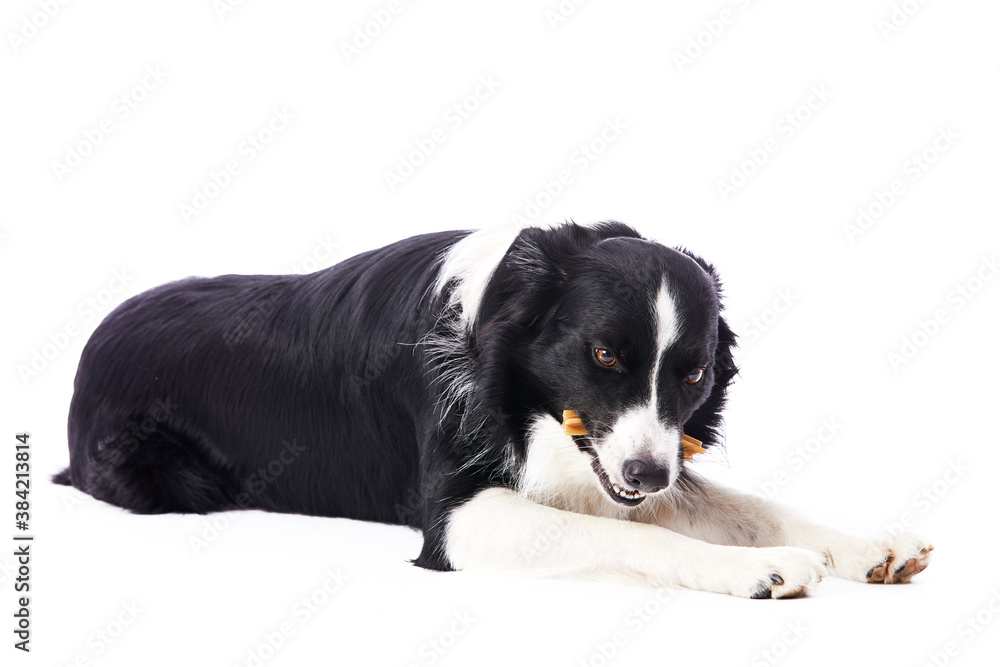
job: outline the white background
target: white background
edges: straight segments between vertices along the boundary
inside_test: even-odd
[[[13,434],[28,430],[33,446],[33,652],[12,650],[13,547],[1,551],[3,664],[255,665],[303,665],[662,664],[773,664],[760,651],[771,650],[784,665],[926,664],[984,665],[1000,651],[1000,584],[996,555],[997,281],[988,262],[997,252],[998,5],[990,2],[826,2],[584,3],[556,22],[557,3],[403,2],[385,26],[388,3],[247,2],[220,13],[221,2],[69,2],[47,17],[36,1],[11,0],[2,14],[0,212],[3,332],[3,535],[13,534]],[[932,566],[909,586],[885,587],[827,579],[806,600],[748,601],[689,591],[667,594],[623,585],[431,573],[406,563],[419,552],[420,536],[405,528],[288,515],[133,516],[46,480],[68,462],[65,426],[75,367],[86,338],[113,306],[148,287],[189,275],[302,272],[422,231],[510,224],[515,213],[533,221],[620,219],[668,245],[683,244],[717,264],[726,284],[729,319],[743,335],[742,368],[727,417],[728,454],[695,463],[701,473],[721,483],[772,496],[824,522],[874,538],[905,517],[937,546]],[[385,176],[410,159],[422,164],[392,189]],[[212,187],[212,178],[231,161],[240,169],[223,188]],[[295,117],[277,132],[265,131],[276,110]],[[871,223],[848,234],[860,207],[874,211]],[[377,34],[349,57],[344,50],[365,29]],[[293,632],[273,651],[264,642],[285,624]],[[187,221],[180,205],[194,205],[197,192],[210,196]],[[329,572],[346,579],[333,594],[322,591]],[[294,605],[310,595],[323,602],[307,615]],[[442,136],[428,157],[412,151]],[[250,160],[249,135],[263,142]],[[725,198],[719,183],[739,184]],[[568,185],[552,186],[564,169]]]

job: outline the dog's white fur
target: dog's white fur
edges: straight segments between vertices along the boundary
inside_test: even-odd
[[[656,585],[671,585],[748,597],[769,585],[772,597],[800,594],[829,574],[857,581],[866,581],[871,570],[891,561],[893,569],[913,559],[925,567],[932,546],[910,534],[869,541],[811,523],[771,502],[704,483],[698,489],[676,487],[677,465],[671,465],[671,486],[649,497],[632,509],[610,499],[591,468],[589,458],[551,417],[540,417],[532,426],[527,458],[516,490],[489,487],[451,512],[446,531],[446,554],[454,568],[637,579]],[[652,373],[651,402],[622,414],[598,450],[603,468],[618,483],[622,464],[643,443],[656,448],[656,460],[677,461],[680,433],[662,424],[656,414],[656,378],[663,352],[677,339],[681,326],[666,283],[652,298],[652,314],[657,327],[658,355]],[[464,323],[471,323],[490,276],[514,237],[507,234],[473,234],[455,246],[444,264],[442,279],[465,279],[456,295]],[[892,569],[884,578],[891,583]]]
[[[694,493],[671,488],[649,497],[635,509],[613,502],[600,485],[586,459],[555,419],[543,418],[535,423],[521,485],[517,491],[497,488],[485,490],[455,510],[449,520],[446,542],[447,556],[457,569],[530,572],[548,575],[584,575],[599,578],[637,578],[654,585],[671,585],[747,597],[752,596],[773,572],[782,579],[770,588],[774,598],[803,592],[828,574],[864,582],[870,570],[890,560],[900,565],[914,558],[925,562],[930,545],[910,533],[878,540],[861,539],[812,523],[774,503],[707,484]]]
[[[436,295],[440,295],[449,282],[455,281],[456,287],[450,298],[450,305],[457,308],[461,325],[467,329],[473,325],[481,299],[489,282],[507,250],[520,232],[520,228],[512,225],[507,225],[475,231],[455,244],[445,257],[434,287]]]
[[[638,458],[646,459],[661,467],[668,469],[670,474],[669,480],[672,485],[679,475],[680,467],[676,464],[682,435],[679,429],[666,426],[658,417],[655,403],[651,400],[649,403],[629,410],[620,415],[615,421],[608,436],[594,446],[601,464],[611,481],[622,486],[628,486],[621,472],[626,461]]]
[[[679,338],[681,324],[675,303],[664,280],[653,302],[652,315],[657,334],[657,353],[650,375],[650,398],[646,404],[631,409],[621,414],[612,426],[611,432],[596,448],[600,462],[612,482],[627,487],[620,471],[626,461],[640,457],[670,471],[669,483],[674,484],[681,470],[676,464],[682,433],[676,428],[667,426],[658,418],[657,387],[663,353]]]

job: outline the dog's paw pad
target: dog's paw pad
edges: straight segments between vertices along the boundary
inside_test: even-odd
[[[752,595],[752,599],[772,599],[772,586],[780,586],[784,584],[784,580],[778,573],[772,573],[769,577],[769,582],[761,582],[761,583],[757,591]]]
[[[880,582],[884,581],[892,560],[890,556],[890,558],[878,565],[871,568],[866,575],[866,580],[874,582]]]
[[[756,587],[749,597],[756,599],[783,599],[801,597],[807,594],[809,587],[819,582],[827,574],[824,556],[820,554],[801,549],[777,548],[769,550],[768,559],[773,567],[766,577],[759,580]]]
[[[930,553],[934,547],[917,540],[911,540],[906,542],[890,547],[880,563],[872,567],[866,574],[866,581],[873,583],[897,584],[910,582],[912,577],[926,569],[930,560]]]

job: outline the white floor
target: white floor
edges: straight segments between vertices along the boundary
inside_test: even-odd
[[[583,581],[522,579],[472,574],[425,572],[405,562],[419,551],[420,535],[404,528],[349,521],[249,512],[210,516],[132,516],[70,490],[41,491],[34,572],[35,664],[99,664],[299,665],[308,664],[438,665],[527,664],[599,665],[657,661],[662,664],[920,665],[955,642],[962,665],[990,665],[999,645],[1000,581],[977,569],[988,565],[997,543],[993,534],[977,534],[969,508],[976,492],[965,487],[919,523],[936,544],[934,564],[908,585],[889,587],[825,579],[808,598],[782,601],[739,600],[712,594]],[[850,494],[846,508],[860,508],[860,487]],[[836,502],[829,502],[825,513],[838,515]],[[987,627],[976,632],[975,616]]]

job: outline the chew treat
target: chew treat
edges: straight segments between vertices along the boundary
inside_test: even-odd
[[[562,424],[566,434],[572,436],[580,436],[587,435],[587,432],[580,418],[576,412],[572,410],[564,410],[563,415],[563,420]]]
[[[582,422],[578,414],[572,410],[564,410],[562,424],[566,434],[572,436],[582,436],[587,435],[587,431]],[[690,461],[697,454],[707,451],[702,445],[702,441],[696,439],[686,434],[683,434],[681,440],[685,460]]]
[[[694,455],[708,451],[702,446],[702,442],[686,434],[682,434],[681,442],[684,452],[684,459],[687,461],[691,461]]]

